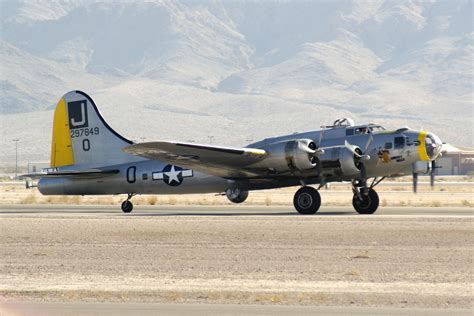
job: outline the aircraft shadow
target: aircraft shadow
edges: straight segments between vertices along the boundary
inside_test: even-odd
[[[113,214],[116,212],[106,211],[99,211],[101,210],[93,211],[84,211],[86,210],[71,211],[41,210],[32,211],[28,210],[29,211],[18,210],[20,211],[0,211],[0,214]]]
[[[200,216],[204,217],[208,216],[215,217],[231,217],[254,216],[273,216],[271,217],[280,216],[295,216],[304,217],[327,216],[341,216],[354,215],[354,212],[325,212],[317,213],[313,215],[302,215],[295,212],[273,213],[265,213],[257,212],[253,213],[233,212],[226,213],[218,212],[219,213],[213,212],[187,213],[182,212],[164,213],[140,213],[136,212],[138,213],[124,214],[126,216],[139,216],[148,217],[146,216],[155,217],[165,217],[180,216],[185,217]]]
[[[15,214],[19,215],[24,214],[26,215],[31,214],[54,214],[58,215],[63,214],[63,215],[74,214],[100,214],[110,216],[115,215],[119,215],[139,217],[174,217],[172,216],[187,217],[198,216],[203,217],[207,216],[216,217],[232,217],[255,216],[298,216],[302,217],[333,216],[340,216],[355,215],[354,212],[319,212],[313,215],[302,215],[295,212],[280,212],[276,213],[260,212],[225,212],[227,213],[219,212],[201,212],[197,213],[185,212],[178,212],[164,213],[157,210],[155,214],[151,211],[144,213],[138,210],[129,214],[126,214],[119,211],[89,210],[80,210],[74,211],[70,210],[66,211],[56,210],[30,210],[26,211],[23,210],[19,211],[0,211],[0,214],[8,214],[12,215]]]

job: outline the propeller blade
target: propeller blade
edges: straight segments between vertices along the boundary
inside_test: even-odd
[[[364,163],[362,161],[360,164],[360,182],[362,186],[361,191],[362,194],[364,195],[368,195],[367,176],[366,168]]]
[[[413,192],[416,193],[417,193],[417,189],[418,177],[418,173],[414,172],[413,173]]]
[[[324,129],[321,129],[319,137],[318,145],[317,143],[318,148],[321,147],[322,140],[323,136],[323,133]]]
[[[367,179],[367,175],[365,165],[366,164],[362,163],[361,164],[360,174],[361,178],[366,179]]]
[[[367,142],[364,150],[364,154],[366,154],[367,151],[369,146],[373,141],[373,134],[371,133],[369,133],[369,138]]]
[[[432,164],[432,166],[430,176],[430,182],[431,188],[434,188],[435,180],[435,174],[436,164],[436,160],[433,160],[431,164]]]
[[[317,159],[316,168],[317,174],[319,175],[320,179],[320,185],[322,185],[322,186],[326,184],[326,181],[324,175],[322,171],[322,164],[319,158],[315,158]]]

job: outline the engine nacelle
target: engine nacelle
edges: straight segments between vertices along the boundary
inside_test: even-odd
[[[360,173],[360,167],[361,169],[360,160],[361,150],[357,146],[349,145],[344,146],[323,147],[324,153],[318,157],[322,165],[322,172],[330,174],[337,176],[354,176]]]
[[[298,139],[271,144],[262,148],[269,154],[267,158],[257,165],[259,167],[268,168],[277,171],[277,172],[300,171],[311,169],[315,167],[317,160],[314,156],[317,146],[311,139]]]

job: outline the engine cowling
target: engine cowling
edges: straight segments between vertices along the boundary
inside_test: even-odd
[[[269,155],[258,167],[265,167],[279,172],[300,171],[311,169],[316,166],[317,160],[314,155],[317,148],[316,144],[311,139],[296,139],[298,140],[293,140],[276,143],[263,147]]]
[[[361,157],[362,151],[357,146],[349,145],[342,146],[324,147],[324,153],[318,157],[321,164],[322,173],[331,174],[337,176],[354,176],[360,173],[361,163]]]

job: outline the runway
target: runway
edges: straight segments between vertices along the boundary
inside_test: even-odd
[[[246,205],[218,206],[187,206],[185,205],[135,206],[133,212],[129,214],[122,213],[119,205],[45,205],[29,205],[14,204],[10,205],[0,205],[0,216],[12,216],[27,215],[50,216],[56,214],[63,216],[84,216],[95,214],[102,216],[202,216],[292,216],[301,217],[292,206],[250,206]],[[323,204],[317,214],[308,216],[358,216],[367,217],[393,215],[416,216],[465,216],[470,217],[474,216],[474,209],[467,207],[380,207],[375,214],[366,216],[357,214],[355,210],[350,207],[332,206],[324,206]]]
[[[383,315],[414,315],[439,316],[443,315],[472,316],[471,310],[444,308],[446,309],[400,308],[348,307],[304,306],[287,306],[216,304],[164,304],[142,303],[66,303],[4,302],[0,302],[0,314],[19,316],[60,316],[69,315],[92,316],[96,315],[107,316],[137,315],[141,316],[156,315],[179,316],[206,316],[210,315],[229,316],[251,315],[262,316],[313,315]]]
[[[415,314],[428,314],[448,312],[468,313],[473,303],[473,288],[472,259],[474,255],[474,211],[469,208],[409,208],[381,207],[375,215],[360,215],[348,207],[323,207],[315,216],[303,216],[286,206],[137,206],[131,214],[123,214],[118,206],[0,205],[0,297],[9,302],[28,301],[19,305],[22,310],[58,309],[86,310],[98,308],[107,311],[142,309],[143,314],[164,309],[170,315],[187,314],[194,304],[199,304],[196,315],[211,312],[232,315],[231,305],[249,309],[248,314],[263,315],[276,314],[293,306],[294,313],[337,314],[355,313],[366,314],[403,314],[410,310]],[[108,302],[97,307],[96,302]]]

